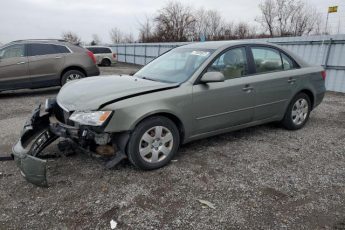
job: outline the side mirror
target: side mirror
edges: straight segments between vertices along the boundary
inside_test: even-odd
[[[217,82],[221,82],[225,81],[225,79],[223,73],[219,72],[206,72],[201,78],[201,82],[206,83]]]

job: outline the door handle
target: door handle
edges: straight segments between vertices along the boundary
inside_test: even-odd
[[[22,62],[18,62],[17,65],[24,64],[27,62],[23,61]]]
[[[61,59],[63,57],[59,56],[56,56],[55,59]]]
[[[293,84],[296,82],[296,79],[292,78],[289,78],[288,81],[288,83]]]
[[[249,93],[249,92],[253,91],[254,88],[249,85],[245,85],[243,89],[242,87],[242,90]]]

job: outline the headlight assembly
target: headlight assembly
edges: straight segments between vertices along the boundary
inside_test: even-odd
[[[71,115],[69,119],[80,124],[94,126],[101,126],[104,122],[108,120],[108,119],[112,113],[112,111],[100,111],[84,112],[80,112],[76,111]]]

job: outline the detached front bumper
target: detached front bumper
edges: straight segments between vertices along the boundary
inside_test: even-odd
[[[48,113],[40,115],[40,106],[38,106],[33,112],[31,116],[27,121],[24,126],[21,136],[18,142],[13,146],[12,151],[14,159],[22,174],[27,181],[39,186],[48,186],[46,175],[46,160],[35,157],[39,152],[52,142],[57,139],[57,136],[53,134],[49,131],[49,118],[50,114]]]

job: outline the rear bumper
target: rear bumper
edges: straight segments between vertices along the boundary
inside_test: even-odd
[[[90,67],[86,69],[87,78],[88,77],[92,76],[96,76],[100,75],[100,71],[98,66],[96,65],[91,67]]]
[[[315,108],[322,102],[325,95],[325,92],[321,92],[323,93],[319,93],[315,95],[315,97],[313,109]]]

